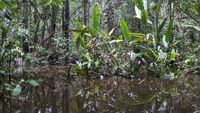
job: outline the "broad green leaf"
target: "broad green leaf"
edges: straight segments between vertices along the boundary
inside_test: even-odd
[[[99,30],[100,28],[100,8],[96,5],[93,10],[92,21],[92,33],[96,34]]]
[[[159,27],[157,31],[157,35],[158,37],[165,24],[167,20],[167,18],[165,18]]]
[[[120,27],[122,31],[122,33],[126,41],[130,41],[131,40],[131,36],[127,25],[125,21],[122,19],[120,22]]]
[[[142,24],[146,26],[147,24],[148,16],[146,10],[142,10],[142,13],[141,18]]]
[[[166,42],[169,43],[170,39],[170,35],[172,31],[173,27],[173,20],[174,19],[170,20],[166,33]]]
[[[77,46],[77,47],[81,47],[86,48],[86,46],[85,41],[83,36],[79,35],[79,37],[78,37],[76,42]]]
[[[20,85],[16,85],[16,86],[12,91],[12,96],[18,96],[21,92],[22,89]]]
[[[84,37],[80,36],[79,39],[80,39],[80,43],[81,47],[86,48],[86,46],[85,42]]]

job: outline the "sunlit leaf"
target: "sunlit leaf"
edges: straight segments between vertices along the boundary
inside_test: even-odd
[[[165,74],[161,76],[161,78],[166,79],[172,80],[175,79],[175,73],[173,72],[168,72],[170,73],[165,73]]]
[[[86,46],[85,42],[84,37],[80,36],[79,38],[80,44],[81,47],[86,48]]]
[[[200,26],[190,25],[184,25],[182,26],[193,28],[199,31],[200,31]]]
[[[79,37],[81,34],[81,32],[76,32],[73,37],[73,40],[76,41],[77,41]]]
[[[109,32],[109,36],[111,36],[115,29],[114,28]]]
[[[148,7],[148,3],[147,0],[143,0],[143,5],[145,10],[147,11]]]
[[[88,62],[87,64],[87,68],[90,69],[91,67],[91,62]]]
[[[96,4],[93,10],[92,19],[92,32],[95,34],[99,31],[100,27],[100,9]]]
[[[5,5],[3,2],[0,2],[0,11],[2,11],[4,9]]]
[[[141,10],[137,8],[139,7],[135,6],[135,10],[136,16],[137,18],[141,19]]]
[[[177,55],[177,54],[173,48],[170,55],[170,60],[175,60],[175,59]]]
[[[97,68],[98,67],[100,62],[98,61],[99,60],[95,61],[95,67]]]
[[[146,26],[147,23],[152,24],[152,23],[149,19],[148,21],[148,16],[147,11],[143,9],[143,10],[138,9],[138,8],[136,5],[135,8],[136,16],[134,17],[141,19],[143,24],[145,24]]]
[[[139,38],[135,38],[132,42],[134,44],[136,44],[140,42],[144,42],[144,38],[142,37],[137,37]]]
[[[120,27],[122,31],[122,33],[126,41],[130,41],[131,39],[130,33],[127,25],[125,21],[122,19],[120,22]]]
[[[162,38],[162,43],[165,48],[168,48],[168,42],[166,42],[166,36],[164,34]]]
[[[35,80],[28,80],[28,83],[31,85],[35,87],[39,85],[37,81]]]
[[[83,65],[81,62],[76,61],[77,66],[78,64],[79,69],[82,69]]]
[[[95,85],[95,93],[98,93],[100,88],[98,85]]]
[[[123,42],[123,40],[113,40],[109,42],[110,44],[115,43]]]
[[[12,96],[17,96],[21,93],[22,89],[20,85],[16,85],[16,86],[12,91]]]
[[[143,38],[145,35],[146,34],[140,33],[129,33],[135,37]]]

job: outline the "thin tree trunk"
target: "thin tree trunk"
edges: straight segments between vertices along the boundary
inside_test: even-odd
[[[42,30],[42,40],[46,39],[45,38],[45,29],[46,31],[45,27],[46,29],[46,24],[45,19],[42,19],[43,23]],[[41,41],[42,46],[44,47],[44,41]]]
[[[64,9],[62,13],[63,13],[63,18],[62,16],[63,24],[62,22],[63,26],[63,36],[65,37],[66,41],[66,50],[68,53],[69,49],[69,36],[68,29],[69,31],[69,26],[70,16],[69,18],[70,14],[70,9],[69,4],[69,0],[67,0],[64,2],[65,6]]]
[[[83,17],[84,21],[84,25],[87,26],[89,25],[89,15],[90,5],[89,0],[83,0],[83,9],[84,13]]]
[[[65,17],[66,23],[65,21],[66,25],[65,33],[67,48],[66,48],[68,52],[69,50],[69,33],[68,32],[69,28],[69,24],[70,18],[69,19],[70,13],[69,0],[66,0],[65,7]]]
[[[108,32],[110,32],[114,27],[114,11],[113,7],[111,3],[109,3],[108,12],[108,19],[107,17],[108,21],[107,19],[108,23]]]
[[[69,104],[69,91],[67,86],[66,88],[63,92],[62,97],[62,109],[63,113],[70,113]]]
[[[40,25],[40,21],[39,16],[37,10],[34,10],[34,12],[33,16],[34,20],[33,20],[36,27],[34,34],[33,41],[35,46],[38,42],[38,33]],[[34,7],[36,6],[37,8],[37,1],[33,1],[34,5],[36,5],[32,7],[36,8]]]
[[[28,11],[29,7],[28,9],[28,4],[27,0],[23,0],[22,2],[23,6],[22,4],[23,8],[23,21],[22,19],[23,27],[24,29],[28,29]],[[26,53],[29,52],[29,43],[27,42],[25,37],[23,37],[22,40],[23,51]]]
[[[52,39],[51,41],[52,37],[54,37],[56,27],[56,23],[57,11],[55,8],[52,8],[52,12],[51,25],[51,29],[49,34],[49,38],[47,40],[47,46],[48,48],[52,46],[51,45]]]

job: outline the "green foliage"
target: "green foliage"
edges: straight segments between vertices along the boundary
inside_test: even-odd
[[[40,4],[43,5],[49,4],[51,1],[52,0],[40,0]]]
[[[142,16],[141,14],[142,17],[141,18],[142,24],[146,26],[147,25],[148,15],[146,10],[142,10]]]
[[[170,20],[166,33],[166,39],[165,39],[168,44],[170,40],[170,35],[173,29],[173,20],[174,19]]]
[[[147,5],[147,0],[142,0],[144,1],[140,0],[134,0],[135,4],[135,8],[136,16],[137,18],[141,19],[142,24],[146,26],[147,26],[147,22],[148,23],[152,24],[152,22],[148,20]]]
[[[134,1],[136,5],[140,10],[144,10],[144,5],[143,0],[134,0]]]
[[[92,32],[93,34],[97,34],[98,31],[99,33],[100,27],[100,7],[99,9],[98,5],[95,5],[93,10],[92,17]]]
[[[1,0],[0,5],[0,11],[2,11],[5,7],[5,5]]]
[[[27,80],[27,83],[31,84],[30,85],[35,87],[39,85],[39,84],[36,80],[30,79],[31,80]]]
[[[157,37],[159,37],[161,32],[165,25],[167,20],[167,19],[166,17],[160,25],[157,31]]]
[[[142,75],[154,74],[160,77],[165,76],[169,78],[176,78],[177,73],[181,70],[194,66],[198,64],[199,48],[199,19],[199,3],[195,1],[190,3],[182,0],[178,1],[166,1],[160,0],[157,2],[145,0],[111,1],[108,4],[104,1],[98,1],[98,5],[93,5],[94,7],[77,2],[77,0],[69,1],[70,22],[66,22],[64,14],[64,1],[60,0],[49,0],[27,1],[27,4],[22,3],[22,1],[17,1],[13,0],[9,1],[4,0],[0,2],[0,31],[1,35],[0,44],[0,60],[1,68],[0,75],[7,76],[9,71],[8,68],[10,61],[16,59],[14,58],[22,57],[31,64],[41,64],[48,61],[52,56],[56,56],[56,62],[62,62],[63,65],[66,62],[72,63],[77,72],[85,73],[95,72],[102,75],[113,75],[117,74],[125,76],[136,76],[139,72]],[[23,49],[24,39],[30,43],[28,43],[33,49],[30,53],[24,54]],[[25,83],[30,84],[28,85],[38,86],[38,82],[31,79]],[[19,87],[13,84],[12,89],[15,89],[15,96],[20,92]],[[69,28],[67,32],[63,32],[66,24],[69,24]],[[86,21],[89,22],[86,27],[82,23]],[[138,19],[132,18],[135,12],[135,17],[140,18],[138,23]],[[65,37],[69,32],[69,36],[67,42]],[[66,42],[69,43],[69,49],[65,50],[67,46]],[[109,28],[110,32],[106,32]],[[86,18],[89,20],[82,20]]]
[[[23,88],[19,85],[15,85],[17,86],[12,90],[12,96],[17,96],[21,93],[22,89]]]
[[[122,31],[123,36],[126,41],[130,41],[131,39],[130,33],[127,25],[125,21],[122,19],[120,22],[120,27]]]

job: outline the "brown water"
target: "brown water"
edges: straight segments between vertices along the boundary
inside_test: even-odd
[[[14,79],[19,80],[22,78],[27,79],[36,79],[41,81],[39,86],[35,87],[28,85],[23,85],[23,91],[21,95],[17,97],[12,97],[10,110],[8,110],[8,104],[1,104],[1,109],[4,109],[4,112],[17,113],[198,113],[198,110],[200,110],[200,79],[198,76],[190,75],[181,79],[177,80],[170,80],[146,79],[142,81],[134,80],[129,80],[119,77],[107,77],[101,80],[99,79],[87,79],[81,76],[70,79],[67,75],[67,67],[51,66],[46,66],[42,67],[33,68],[27,71],[23,76],[19,76]],[[2,98],[6,100],[6,97]]]

